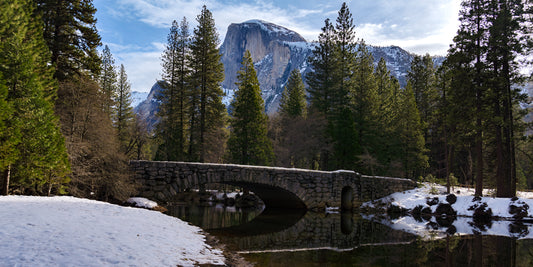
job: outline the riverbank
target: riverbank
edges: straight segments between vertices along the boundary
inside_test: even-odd
[[[498,198],[486,196],[493,194],[493,190],[484,190],[485,197],[474,197],[474,188],[455,187],[450,194],[446,194],[446,187],[436,184],[425,183],[420,187],[412,190],[396,193],[374,201],[364,203],[361,208],[364,218],[387,225],[391,228],[413,233],[425,237],[431,237],[449,234],[481,234],[503,236],[528,239],[533,239],[533,193],[527,192],[517,192],[517,198]]]
[[[114,205],[102,202],[70,197],[1,196],[0,201],[0,261],[7,266],[104,266],[108,265],[127,266],[185,266],[204,265],[225,266],[225,258],[222,251],[208,244],[200,228],[193,226],[176,218],[168,216],[156,211]]]

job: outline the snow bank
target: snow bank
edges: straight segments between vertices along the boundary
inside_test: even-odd
[[[152,201],[148,199],[140,197],[134,197],[130,198],[125,202],[136,205],[134,206],[143,208],[152,209],[158,206],[158,204],[154,201]]]
[[[457,201],[450,206],[457,212],[457,217],[448,227],[440,226],[434,216],[429,220],[418,220],[410,216],[406,216],[394,219],[384,219],[383,216],[365,215],[363,217],[370,220],[377,221],[394,229],[401,230],[419,235],[425,238],[439,236],[443,236],[447,233],[469,234],[480,233],[484,235],[489,235],[508,236],[523,239],[533,239],[533,213],[533,199],[525,199],[524,197],[531,197],[531,194],[526,192],[518,192],[518,196],[522,197],[514,201],[509,198],[482,197],[481,200],[473,202],[474,189],[456,187],[453,192],[457,197]],[[437,198],[439,203],[447,203],[445,186],[427,183],[422,187],[403,192],[399,192],[372,202],[367,202],[362,205],[363,208],[377,208],[382,207],[386,203],[410,210],[414,209],[416,206],[429,207],[434,214],[438,205],[427,206],[427,202],[428,198]],[[471,207],[480,203],[486,203],[488,207],[492,210],[492,215],[498,219],[493,220],[486,224],[476,224],[473,220],[474,211]],[[521,206],[527,208],[527,215],[523,216],[524,221],[515,221],[509,211],[510,205]],[[484,194],[490,194],[490,191],[484,191]]]
[[[412,209],[419,205],[426,205],[427,198],[438,198],[439,203],[446,203],[445,187],[437,184],[433,184],[425,183],[423,187],[418,188],[403,192],[395,193],[373,202],[367,202],[362,205],[362,207],[372,207],[377,203],[390,203],[397,206],[408,209]],[[529,206],[528,215],[524,219],[533,219],[532,209],[533,207],[533,199],[529,199],[521,198],[517,201],[513,201],[509,198],[482,197],[480,202],[485,202],[492,211],[494,216],[510,219],[514,216],[509,213],[509,205],[512,203],[524,203]],[[472,217],[474,212],[475,211],[468,209],[473,205],[474,191],[473,189],[459,187],[456,186],[453,193],[457,196],[457,201],[452,205],[453,209],[457,211],[457,216],[465,216]],[[518,196],[530,196],[530,194],[523,192],[518,192]],[[431,206],[432,212],[435,212],[437,205]],[[484,195],[490,194],[490,190],[485,190]],[[432,194],[435,190],[438,194]]]
[[[0,198],[0,262],[6,266],[107,266],[111,265],[124,266],[191,266],[199,264],[207,264],[224,265],[224,258],[220,250],[214,249],[205,243],[205,237],[200,233],[201,229],[190,225],[176,218],[149,210],[112,205],[107,203],[71,197],[53,197],[5,196]]]

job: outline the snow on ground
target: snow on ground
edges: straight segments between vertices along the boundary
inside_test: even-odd
[[[140,197],[131,197],[133,198],[129,198],[126,202],[132,204],[134,204],[135,207],[139,207],[143,208],[152,209],[158,206],[157,202],[144,198]]]
[[[473,223],[473,216],[474,210],[469,208],[475,204],[473,201],[474,189],[459,187],[455,187],[453,192],[457,197],[457,201],[450,206],[457,212],[457,219],[452,224],[454,233],[465,234],[469,234],[480,233],[486,235],[492,235],[509,236],[519,238],[533,239],[533,198],[533,194],[529,192],[517,192],[519,199],[514,201],[508,198],[482,197],[480,202],[476,203],[487,203],[487,205],[492,211],[493,216],[498,217],[487,225],[480,226]],[[376,203],[387,203],[411,210],[419,205],[427,207],[426,203],[428,198],[438,198],[439,203],[447,203],[446,198],[446,187],[436,184],[425,183],[422,187],[403,192],[398,192],[378,200],[364,203],[361,207],[373,207],[380,206]],[[386,219],[371,215],[364,215],[364,217],[370,220],[378,221],[395,229],[401,230],[419,235],[424,237],[441,236],[452,227],[439,227],[435,217],[433,217],[428,221],[418,221],[414,218],[410,216],[401,217],[396,219]],[[524,217],[524,221],[513,221],[513,215],[509,213],[509,205],[520,206],[527,205],[527,216]],[[484,195],[489,195],[493,193],[491,190],[484,190]],[[435,212],[437,205],[430,206],[432,212]]]
[[[221,251],[206,244],[200,228],[188,224],[176,218],[165,215],[159,212],[136,208],[124,207],[96,201],[70,197],[1,196],[0,201],[0,265],[6,266],[184,266],[203,264],[223,265],[225,260]]]

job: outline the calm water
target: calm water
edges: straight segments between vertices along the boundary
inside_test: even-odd
[[[362,219],[358,214],[324,214],[291,210],[272,210],[268,209],[242,210],[220,206],[184,206],[177,205],[169,207],[169,214],[191,222],[217,237],[231,249],[240,253],[243,257],[259,266],[303,266],[307,267],[314,266],[533,266],[533,240],[518,240],[507,237],[473,235],[463,236],[456,235],[432,241],[425,241],[417,236],[390,228],[384,225]]]

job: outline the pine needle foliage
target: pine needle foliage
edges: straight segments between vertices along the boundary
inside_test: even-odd
[[[250,52],[246,51],[242,61],[242,65],[237,75],[237,81],[238,89],[235,94],[235,98],[232,104],[233,108],[230,123],[230,134],[228,142],[228,146],[230,162],[239,164],[260,165],[271,165],[273,161],[272,145],[270,140],[267,136],[268,118],[264,111],[264,102],[262,98],[256,72],[254,68]]]

